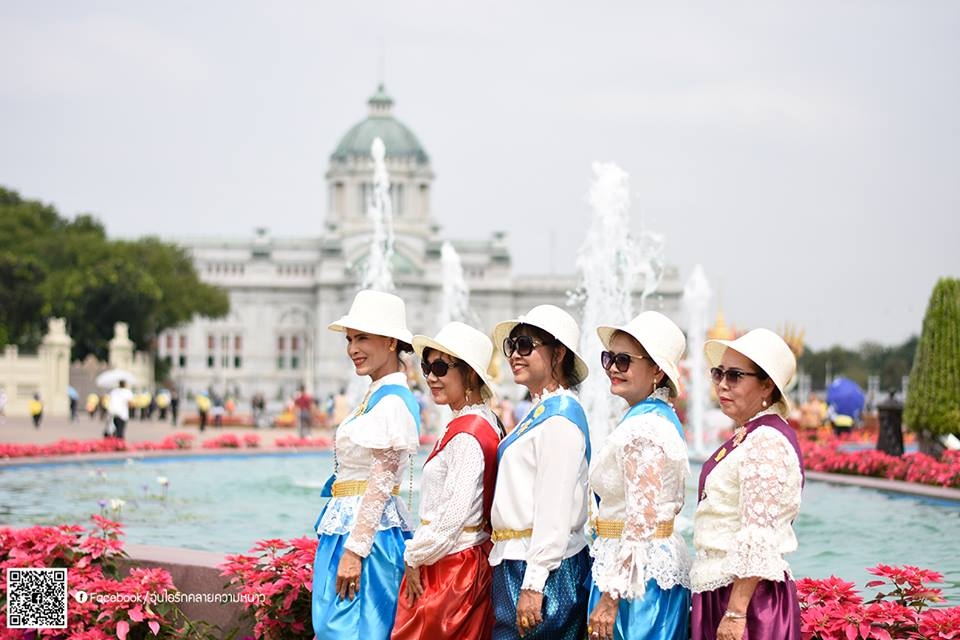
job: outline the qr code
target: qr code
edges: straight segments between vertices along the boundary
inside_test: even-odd
[[[67,568],[7,568],[7,628],[65,628],[67,624]]]

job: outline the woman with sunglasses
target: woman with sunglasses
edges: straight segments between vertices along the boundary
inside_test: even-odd
[[[372,381],[360,405],[337,428],[335,440],[335,472],[320,495],[330,497],[314,526],[319,538],[313,576],[312,621],[317,640],[384,640],[390,637],[402,575],[405,541],[411,537],[410,516],[398,497],[400,484],[411,456],[419,447],[419,406],[408,388],[401,353],[412,352],[412,336],[406,326],[404,300],[394,295],[376,291],[359,291],[347,315],[329,325],[329,329],[345,333],[347,353],[358,376],[369,376]]]
[[[611,393],[625,400],[630,408],[614,430],[607,436],[595,459],[590,476],[590,486],[599,499],[594,529],[597,535],[591,551],[594,558],[589,624],[590,638],[601,640],[687,640],[690,602],[689,578],[690,560],[684,540],[674,528],[674,520],[684,504],[685,479],[690,475],[684,431],[669,399],[679,394],[679,362],[685,348],[684,334],[669,318],[655,311],[642,312],[624,326],[601,326],[596,330],[605,349],[601,354],[601,364],[609,377]]]
[[[485,640],[491,637],[493,616],[490,594],[492,571],[488,561],[490,547],[489,516],[496,475],[496,455],[501,433],[497,419],[487,402],[493,395],[488,369],[493,353],[493,345],[485,334],[461,322],[452,322],[442,328],[435,338],[419,335],[413,338],[413,347],[420,357],[423,374],[435,402],[453,409],[453,416],[424,465],[421,483],[420,526],[408,543],[404,555],[406,566],[392,636],[394,640]]]
[[[569,314],[554,305],[540,305],[521,318],[499,323],[494,330],[494,343],[502,345],[516,383],[529,389],[534,403],[528,413],[498,447],[499,464],[491,516],[494,546],[489,558],[493,568],[494,640],[506,640],[516,638],[581,639],[585,630],[588,593],[585,583],[589,575],[589,554],[583,529],[587,519],[587,475],[590,452],[589,434],[584,410],[570,390],[587,377],[588,367],[576,351],[579,341],[579,326]]]
[[[693,593],[692,626],[694,640],[761,639],[800,640],[800,604],[785,555],[798,547],[792,523],[799,511],[804,474],[798,438],[785,419],[790,407],[784,390],[796,371],[796,359],[787,345],[777,334],[766,329],[756,329],[733,341],[708,340],[704,347],[721,410],[737,425],[733,436],[706,460],[701,470],[694,524],[695,559],[690,573]]]

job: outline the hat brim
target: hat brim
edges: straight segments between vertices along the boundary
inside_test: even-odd
[[[481,394],[484,400],[488,400],[492,398],[496,395],[494,391],[492,378],[489,374],[486,369],[482,368],[478,363],[459,354],[452,348],[436,341],[428,336],[421,335],[417,335],[412,338],[412,346],[417,355],[422,359],[424,350],[429,349],[433,349],[454,357],[467,364],[480,378],[482,383]]]
[[[346,315],[342,317],[334,323],[329,324],[327,328],[332,331],[344,333],[349,329],[396,339],[408,344],[412,344],[413,336],[409,330],[405,330],[380,326],[376,326],[372,323]]]
[[[505,321],[498,323],[493,330],[493,335],[494,349],[503,354],[502,347],[504,339],[508,337],[515,327],[520,324],[524,324],[536,327],[552,335],[554,335],[550,330],[528,320],[512,319],[514,320]],[[578,352],[554,336],[557,341],[570,351],[574,356],[574,372],[578,379],[576,384],[580,384],[588,377],[590,370],[587,364]]]
[[[634,338],[642,346],[649,356],[660,368],[665,373],[670,383],[671,390],[670,395],[675,398],[679,395],[680,387],[680,376],[678,368],[670,359],[651,351],[643,342],[641,338],[632,333],[627,327],[608,326],[604,325],[597,328],[597,333],[604,348],[610,350],[610,341],[615,333],[619,331]]]
[[[781,396],[780,400],[774,405],[778,407],[778,411],[784,418],[788,415],[793,407],[787,395],[785,387],[788,381],[782,385],[774,379],[758,360],[757,354],[746,353],[735,346],[734,341],[713,339],[715,340],[709,340],[704,343],[704,352],[711,367],[717,367],[721,363],[723,356],[727,349],[731,349],[749,359],[766,372],[776,387],[780,392]]]

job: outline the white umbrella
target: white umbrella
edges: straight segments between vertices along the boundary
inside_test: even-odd
[[[137,383],[137,379],[135,375],[125,370],[119,369],[110,369],[98,375],[95,381],[98,387],[111,389],[118,386],[120,381],[123,379],[128,387]]]

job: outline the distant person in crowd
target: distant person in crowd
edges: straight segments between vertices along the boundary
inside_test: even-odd
[[[312,420],[313,398],[305,391],[305,386],[301,384],[298,389],[298,393],[294,399],[294,404],[297,410],[299,433],[299,438],[305,438],[310,435],[312,428]]]
[[[121,378],[117,387],[112,390],[109,395],[109,410],[113,427],[113,436],[119,439],[125,439],[125,428],[130,418],[130,407],[134,400],[134,395],[126,385],[126,381]]]
[[[72,393],[68,392],[68,401],[70,421],[75,422],[78,416],[78,396],[75,390]]]
[[[827,413],[834,435],[838,437],[850,434],[855,423],[855,417],[841,413],[837,409],[832,403],[828,408]]]
[[[252,396],[251,401],[252,418],[254,426],[258,427],[262,427],[265,410],[265,403],[263,393],[257,392]]]
[[[500,444],[497,482],[491,514],[493,548],[490,557],[493,573],[494,640],[511,640],[519,637],[556,640],[581,640],[586,630],[589,591],[590,559],[584,529],[588,513],[588,469],[590,457],[590,441],[585,412],[572,390],[587,377],[589,369],[577,352],[581,330],[567,311],[552,305],[539,305],[520,318],[499,323],[494,330],[494,344],[501,346],[516,383],[527,388],[535,405],[529,414]]]
[[[223,397],[219,394],[213,394],[211,415],[213,416],[213,426],[220,429],[223,425],[223,417],[225,410]]]
[[[710,340],[703,346],[721,411],[737,425],[733,435],[704,462],[700,475],[693,538],[696,553],[691,572],[693,599],[691,627],[693,640],[708,640],[734,638],[797,640],[801,638],[800,607],[795,583],[784,555],[797,549],[797,540],[792,524],[799,513],[804,476],[801,452],[796,432],[785,420],[790,408],[784,391],[795,373],[796,359],[788,346],[777,334],[766,329],[755,329],[732,341]]]
[[[448,405],[452,411],[452,418],[424,464],[421,483],[420,525],[404,551],[405,569],[392,636],[392,640],[432,640],[489,639],[492,633],[493,611],[490,596],[492,572],[488,559],[490,546],[489,517],[496,477],[497,448],[502,434],[497,418],[487,402],[493,396],[492,383],[488,371],[493,351],[492,341],[483,333],[461,322],[450,322],[433,338],[417,334],[412,345],[420,357],[424,378],[436,405]]]
[[[4,424],[6,416],[5,413],[8,398],[4,387],[0,387],[0,424]]]
[[[32,419],[35,428],[39,428],[41,424],[43,413],[43,405],[39,393],[34,393],[32,398],[28,404],[28,409]]]
[[[170,401],[171,423],[172,425],[177,426],[178,422],[178,415],[180,399],[178,390],[175,388],[170,391]]]
[[[167,416],[167,412],[170,402],[170,396],[168,390],[162,389],[155,395],[155,401],[158,412],[158,421],[165,421]]]
[[[100,399],[97,393],[92,392],[87,395],[85,402],[85,410],[92,421],[95,417],[100,403]]]
[[[684,540],[674,527],[674,521],[684,505],[685,479],[690,475],[687,447],[682,425],[670,401],[679,395],[680,361],[686,345],[682,329],[657,311],[645,311],[623,326],[602,326],[596,329],[604,348],[599,361],[610,382],[610,392],[626,401],[629,409],[601,444],[591,467],[590,487],[599,500],[593,525],[597,537],[593,543],[592,591],[589,606],[588,632],[593,640],[688,640],[690,602],[689,573],[691,560]]]
[[[330,497],[315,524],[318,540],[312,586],[312,619],[316,640],[387,640],[393,626],[404,565],[405,541],[411,537],[411,517],[399,496],[400,485],[406,478],[411,456],[418,451],[419,408],[409,388],[401,354],[412,352],[412,335],[406,326],[405,301],[396,295],[372,290],[358,291],[347,315],[328,326],[330,330],[345,333],[346,354],[352,362],[357,376],[372,379],[361,405],[338,426],[335,439],[337,468],[321,494]]]
[[[199,421],[199,430],[202,434],[206,427],[208,418],[208,414],[211,408],[211,402],[208,396],[204,393],[201,393],[196,396],[195,401],[197,406]]]

